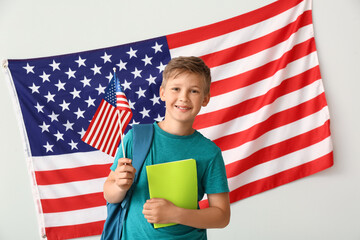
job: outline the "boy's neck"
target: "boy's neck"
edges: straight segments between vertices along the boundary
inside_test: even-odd
[[[169,121],[164,120],[164,121],[158,123],[158,126],[163,130],[168,133],[175,135],[181,136],[185,136],[193,134],[195,131],[195,129],[193,129],[192,124],[184,124],[178,123],[174,124],[167,122]]]

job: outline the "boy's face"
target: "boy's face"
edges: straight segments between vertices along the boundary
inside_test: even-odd
[[[197,74],[185,72],[168,79],[165,87],[160,87],[160,96],[162,101],[165,101],[166,108],[165,121],[173,121],[192,124],[196,116],[199,112],[202,106],[206,106],[210,99],[210,94],[205,95],[204,91],[205,87],[205,83],[201,76]]]

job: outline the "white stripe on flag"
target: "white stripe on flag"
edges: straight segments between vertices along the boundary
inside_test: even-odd
[[[312,99],[322,93],[323,89],[319,86],[321,83],[320,79],[307,86],[298,90],[285,95],[278,98],[271,104],[262,107],[262,108],[255,112],[239,117],[227,122],[202,129],[198,130],[203,134],[212,140],[217,139],[221,137],[243,131],[251,127],[256,124],[261,122],[268,118],[275,113],[294,107],[302,103],[304,103]]]
[[[100,151],[93,151],[91,152],[80,152],[68,154],[56,155],[42,156],[32,157],[35,172],[36,171],[45,171],[63,169],[67,169],[87,166],[105,164],[114,162],[112,157]]]
[[[228,179],[230,191],[232,191],[240,187],[252,182],[271,176],[275,174],[295,167],[310,162],[331,152],[332,150],[332,145],[331,138],[327,136],[327,138],[318,143],[302,149],[298,151],[288,154],[274,160],[260,164],[234,177]]]
[[[316,52],[314,52],[302,58],[288,64],[285,69],[281,69],[272,76],[263,80],[242,88],[220,95],[212,97],[208,105],[202,108],[199,114],[200,115],[233,106],[245,100],[260,96],[264,94],[273,88],[277,86],[284,80],[292,77],[302,73],[318,65]]]
[[[257,24],[252,25],[248,27],[226,34],[216,37],[200,42],[169,50],[172,56],[172,57],[181,56],[202,56],[214,52],[220,51],[252,40],[266,35],[285,26],[291,22],[295,21],[298,16],[305,10],[310,10],[311,6],[310,1],[302,2],[296,6],[282,13]],[[307,4],[305,7],[306,2]]]
[[[106,217],[107,213],[106,212],[106,206],[102,206],[98,207],[90,208],[79,210],[71,211],[55,213],[46,213],[44,214],[45,222],[45,227],[52,227],[65,226],[81,224],[92,222],[103,221]]]
[[[98,179],[94,179],[74,182],[60,184],[46,185],[40,185],[38,186],[40,194],[41,199],[51,199],[69,197],[86,194],[102,192],[103,190],[102,188],[106,178],[96,178]]]
[[[313,114],[299,120],[275,129],[267,132],[263,135],[256,139],[252,141],[247,142],[242,145],[238,147],[227,150],[222,152],[224,158],[225,164],[227,164],[238,161],[247,157],[254,153],[260,149],[264,148],[291,138],[307,132],[323,125],[328,119],[326,113],[328,111],[328,107],[324,107],[323,109]]]
[[[234,76],[256,68],[265,64],[271,61],[278,59],[286,52],[292,49],[294,45],[296,45],[312,38],[313,36],[313,28],[311,24],[302,28],[297,32],[291,35],[289,39],[283,42],[272,47],[255,54],[248,57],[244,58],[219,66],[211,68],[212,82],[214,82]]]

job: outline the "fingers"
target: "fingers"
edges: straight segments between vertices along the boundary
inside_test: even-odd
[[[148,199],[143,206],[143,210],[142,212],[145,218],[150,223],[169,223],[173,220],[169,217],[169,213],[171,216],[171,209],[168,207],[171,207],[171,202],[165,199],[159,198],[151,198],[153,199]]]
[[[132,160],[127,158],[119,158],[118,161],[118,166],[120,166],[130,164],[132,163]]]
[[[121,158],[119,159],[118,160],[118,165],[115,171],[115,181],[118,186],[122,189],[124,189],[126,190],[132,185],[134,177],[135,177],[136,170],[131,164],[132,160],[130,159],[125,158]]]
[[[118,159],[118,165],[116,170],[119,172],[127,172],[135,174],[136,170],[131,164],[132,162],[132,160],[127,158],[122,158]]]
[[[143,211],[142,212],[145,218],[149,223],[153,223],[157,222],[155,220],[154,213],[150,205],[145,203],[143,209]]]

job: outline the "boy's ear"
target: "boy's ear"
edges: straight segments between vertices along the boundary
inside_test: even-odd
[[[208,95],[205,95],[202,105],[204,107],[206,107],[208,104],[210,100],[210,93],[206,94]]]
[[[164,92],[164,88],[161,86],[160,85],[159,94],[162,101],[165,101]]]

